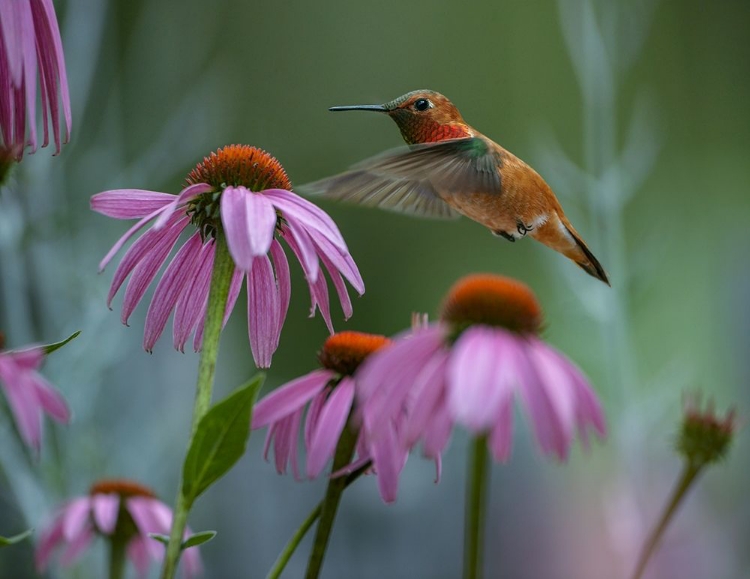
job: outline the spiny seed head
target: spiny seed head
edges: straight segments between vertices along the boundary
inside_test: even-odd
[[[291,191],[291,183],[281,164],[271,155],[261,149],[246,145],[235,144],[226,146],[209,155],[190,172],[187,178],[187,184],[206,183],[213,185],[217,189],[222,189],[228,186],[242,186],[254,192],[259,192],[265,189],[277,188]]]
[[[723,458],[726,454],[736,429],[736,412],[732,409],[721,419],[715,412],[713,404],[710,400],[703,411],[699,407],[699,401],[694,397],[689,397],[685,400],[683,419],[680,433],[677,442],[677,450],[693,467],[700,467],[717,461]]]
[[[444,302],[441,317],[444,321],[452,325],[455,330],[460,331],[471,325],[478,324],[500,327],[519,334],[538,334],[543,320],[542,310],[535,296],[528,286],[514,279],[491,274],[476,274],[462,278],[451,288]]]
[[[381,335],[376,335],[351,331],[346,331],[332,335],[327,339],[318,355],[320,363],[326,368],[334,371],[342,375],[352,375],[360,365],[369,355],[390,343],[389,339]]]
[[[89,494],[92,496],[98,494],[116,494],[123,498],[138,496],[150,498],[155,498],[156,496],[152,490],[145,486],[133,481],[125,479],[102,479],[93,484],[90,488]]]
[[[226,187],[244,187],[255,194],[273,188],[291,190],[291,183],[281,164],[271,155],[256,147],[235,144],[226,146],[209,155],[190,172],[186,180],[188,186],[199,183],[206,183],[213,186],[215,190],[195,197],[189,202],[187,210],[193,224],[201,231],[204,238],[213,236],[220,223],[220,197]]]

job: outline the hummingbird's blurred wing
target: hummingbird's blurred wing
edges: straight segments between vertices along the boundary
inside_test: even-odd
[[[348,171],[295,189],[304,194],[317,195],[349,202],[432,218],[455,218],[460,215],[444,201],[444,197],[465,192],[500,192],[500,178],[497,168],[500,162],[496,152],[480,137],[442,141],[438,143],[420,144],[391,150],[357,164]]]

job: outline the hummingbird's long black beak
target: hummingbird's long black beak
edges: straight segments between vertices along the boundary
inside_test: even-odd
[[[389,112],[383,105],[352,105],[350,106],[338,106],[330,107],[328,111],[335,111],[364,110],[368,111],[383,112]]]

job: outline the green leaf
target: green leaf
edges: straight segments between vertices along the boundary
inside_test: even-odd
[[[217,532],[215,531],[203,531],[192,535],[183,541],[181,545],[181,550],[184,550],[190,547],[198,546],[211,540],[216,536]]]
[[[169,542],[169,536],[167,535],[155,533],[148,533],[149,537],[162,543],[166,546]]]
[[[252,410],[254,402],[264,378],[264,374],[259,374],[249,382],[212,407],[200,420],[186,457],[183,469],[182,493],[188,506],[212,484],[229,470],[239,459],[244,454],[249,436]]]
[[[18,543],[31,535],[34,529],[29,529],[22,533],[10,537],[6,537],[0,536],[0,548],[9,546]]]
[[[70,335],[69,337],[61,341],[47,345],[41,346],[44,351],[45,355],[48,355],[64,346],[74,339],[80,335],[81,331],[79,330]]]

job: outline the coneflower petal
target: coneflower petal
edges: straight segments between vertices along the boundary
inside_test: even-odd
[[[316,428],[313,432],[307,457],[306,471],[309,478],[315,478],[322,470],[328,460],[332,457],[338,441],[345,426],[351,409],[354,396],[354,381],[350,378],[344,378],[333,390],[325,404],[318,419]]]

